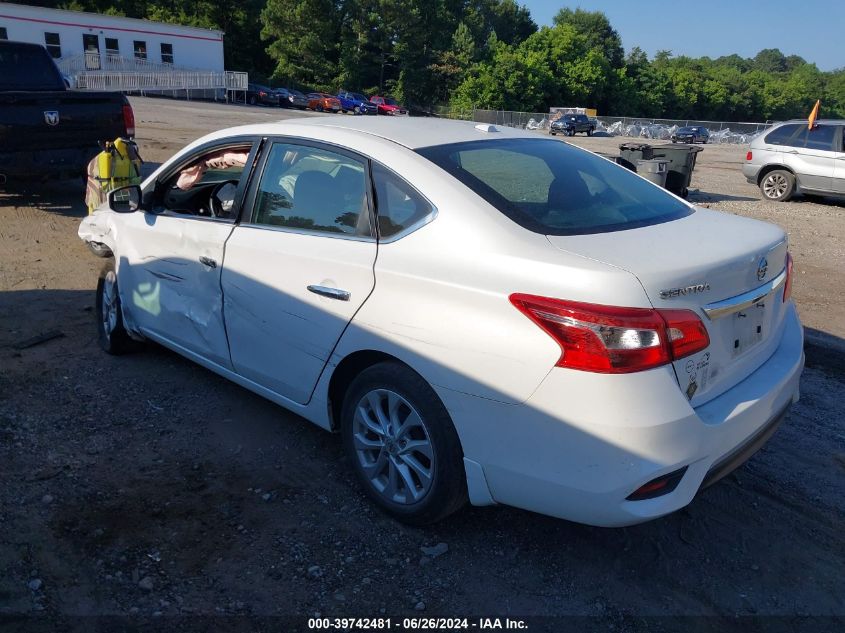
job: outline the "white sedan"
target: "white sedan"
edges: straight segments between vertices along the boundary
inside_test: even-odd
[[[790,293],[792,267],[784,232],[777,226],[692,206],[603,157],[534,133],[463,122],[377,118],[295,120],[227,129],[204,137],[182,150],[141,185],[112,192],[109,202],[83,221],[78,234],[96,253],[109,256],[96,291],[100,342],[109,353],[123,353],[148,338],[332,431],[340,432],[361,484],[380,507],[401,520],[420,525],[443,518],[469,501],[476,505],[501,503],[593,525],[620,526],[656,518],[688,505],[699,491],[746,461],[770,437],[797,396],[803,362],[802,331]]]

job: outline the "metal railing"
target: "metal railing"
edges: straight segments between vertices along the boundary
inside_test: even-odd
[[[247,73],[187,71],[153,72],[89,71],[76,76],[76,89],[84,90],[134,92],[149,92],[183,90],[214,90],[243,91],[247,89]]]
[[[151,62],[145,59],[133,58],[126,58],[116,55],[90,52],[57,60],[57,64],[61,71],[71,79],[76,89],[85,90],[131,92],[158,92],[202,90],[236,92],[247,91],[249,73],[229,71],[210,71]]]

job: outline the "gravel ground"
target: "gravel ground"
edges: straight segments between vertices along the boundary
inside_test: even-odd
[[[116,616],[124,629],[163,615],[162,624],[218,630],[246,619],[221,616],[297,616],[265,630],[306,630],[305,616],[587,616],[572,630],[715,630],[843,630],[845,613],[845,476],[842,391],[845,385],[844,208],[835,201],[802,200],[785,204],[765,203],[739,173],[745,147],[705,146],[693,178],[691,199],[701,205],[780,223],[789,233],[797,271],[794,295],[811,337],[801,399],[770,443],[744,467],[702,494],[686,509],[652,523],[623,529],[591,528],[503,507],[470,508],[427,530],[406,527],[383,516],[364,498],[350,473],[338,438],[158,346],[120,359],[99,352],[92,310],[94,285],[101,261],[90,255],[75,234],[85,210],[78,191],[57,186],[0,196],[0,522],[0,621],[9,631],[49,628],[92,630],[94,621],[79,616]],[[270,109],[133,98],[142,153],[148,161],[161,161],[202,133],[234,124],[282,118],[290,114]],[[575,137],[575,144],[614,154],[621,139]],[[51,332],[61,335],[41,345],[17,349],[27,338]],[[529,630],[562,631],[558,620],[533,620]],[[671,616],[707,616],[696,620],[672,620]]]

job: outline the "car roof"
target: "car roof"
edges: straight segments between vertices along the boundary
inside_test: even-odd
[[[845,124],[845,119],[816,119],[815,124],[837,125],[841,125]],[[808,124],[808,119],[793,119],[791,120],[785,121],[777,123],[774,125],[793,124]]]
[[[462,142],[508,138],[540,138],[536,133],[497,125],[492,126],[495,131],[485,131],[489,125],[475,122],[433,118],[385,117],[310,117],[289,119],[268,124],[263,123],[222,130],[213,136],[222,137],[234,134],[257,135],[289,135],[294,127],[299,131],[308,128],[328,128],[341,129],[363,136],[367,135],[380,137],[411,149]]]

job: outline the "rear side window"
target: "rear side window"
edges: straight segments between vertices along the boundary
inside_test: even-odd
[[[379,234],[380,238],[388,238],[408,229],[430,215],[433,210],[432,205],[406,181],[388,169],[375,162],[372,167],[373,181],[376,193],[376,203]]]
[[[424,148],[417,151],[459,180],[498,210],[523,227],[538,233],[553,235],[572,235],[624,230],[661,223],[687,216],[693,212],[691,207],[627,170],[593,154],[562,143],[543,139],[520,138],[470,142]]]
[[[800,127],[798,124],[788,124],[779,127],[772,131],[764,138],[764,142],[768,144],[781,145],[792,145],[790,141]]]
[[[807,131],[805,144],[803,145],[808,149],[815,149],[829,151],[833,151],[834,147],[835,133],[838,128],[834,126],[824,125],[819,125]]]

